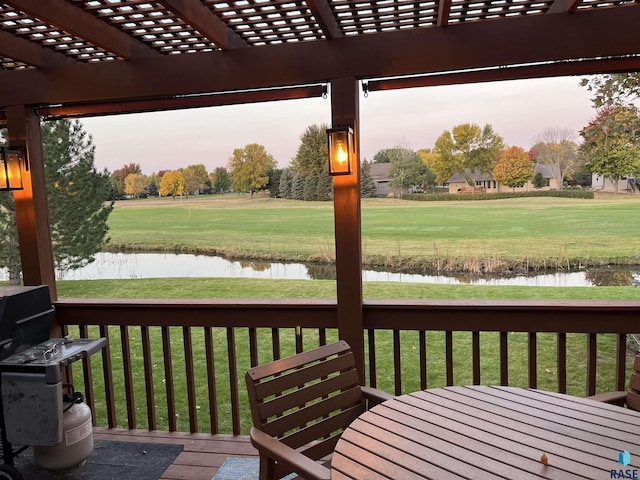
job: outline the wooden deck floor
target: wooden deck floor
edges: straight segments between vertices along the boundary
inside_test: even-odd
[[[257,457],[257,450],[251,445],[247,436],[192,434],[179,432],[94,428],[94,439],[141,442],[176,443],[184,445],[184,449],[158,480],[211,480],[222,464],[228,456]]]

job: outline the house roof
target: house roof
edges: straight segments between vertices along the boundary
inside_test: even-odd
[[[377,181],[387,181],[391,179],[390,174],[391,167],[391,163],[371,163],[370,166],[370,173],[372,178]]]
[[[419,2],[400,0],[3,0],[0,5],[0,110],[10,105],[36,105],[44,115],[78,115],[174,108],[205,104],[252,102],[270,99],[323,95],[324,84],[332,79],[350,77],[368,82],[368,91],[405,87],[638,69],[640,6],[637,2],[594,0],[427,0]],[[203,94],[240,93],[236,97],[194,98]],[[283,89],[267,94],[254,91],[276,87]]]

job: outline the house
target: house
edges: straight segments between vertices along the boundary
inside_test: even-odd
[[[472,189],[476,193],[491,193],[510,192],[514,191],[519,192],[524,192],[538,190],[550,190],[557,189],[557,182],[552,173],[552,166],[545,164],[534,164],[534,175],[540,172],[545,179],[546,185],[537,190],[530,180],[522,186],[513,188],[496,181],[491,174],[487,175],[482,175],[478,172],[475,189],[470,186],[467,181],[461,174],[457,173],[450,177],[448,181],[450,194],[465,193],[472,193]]]
[[[617,190],[618,193],[640,193],[640,179],[633,176],[624,176],[618,181]],[[612,193],[616,191],[615,186],[608,176],[607,177],[594,173],[592,176],[592,189],[594,190]]]
[[[391,163],[370,163],[370,174],[375,183],[376,189],[376,195],[379,197],[387,197],[391,195],[400,195],[400,189],[391,187],[390,184],[393,179],[390,174],[391,167]]]

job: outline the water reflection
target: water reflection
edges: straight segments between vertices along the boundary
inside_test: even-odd
[[[97,254],[95,262],[79,270],[67,272],[61,279],[76,280],[187,277],[259,278],[264,279],[295,279],[299,280],[320,279],[336,280],[335,266],[297,263],[283,263],[259,261],[230,261],[219,257],[187,254],[151,253],[104,253]],[[535,275],[504,277],[495,277],[463,275],[430,275],[363,270],[363,281],[453,284],[573,287],[578,286],[604,286],[608,285],[627,286],[633,285],[634,279],[640,278],[640,274],[631,270],[617,269],[607,269],[591,271],[546,273]]]

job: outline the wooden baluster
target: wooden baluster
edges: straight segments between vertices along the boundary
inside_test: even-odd
[[[375,329],[367,329],[368,343],[369,372],[369,385],[373,388],[377,387],[376,360],[375,333]]]
[[[171,350],[170,327],[162,326],[163,357],[165,374],[165,382],[167,405],[167,410],[169,431],[177,431],[176,418],[176,413],[175,396],[173,378],[172,357]]]
[[[426,335],[426,331],[420,329],[419,334],[419,344],[420,378],[420,385],[421,390],[427,389],[427,354]]]
[[[530,332],[528,335],[528,366],[529,388],[537,388],[537,334],[534,332]]]
[[[193,350],[191,327],[184,326],[183,329],[183,338],[185,365],[188,403],[189,419],[190,432],[195,434],[198,430],[197,413],[197,405],[195,381],[194,367]]]
[[[235,331],[233,327],[227,327],[227,337],[228,359],[229,371],[230,393],[233,435],[239,435],[241,432],[239,409],[238,376],[237,371],[237,362],[235,338]]]
[[[566,333],[558,333],[557,336],[557,389],[559,393],[566,393],[567,389],[566,367],[567,349],[567,340]]]
[[[111,357],[109,335],[109,330],[107,326],[103,325],[99,326],[100,332],[100,336],[105,338],[107,341],[106,347],[102,350],[103,368],[105,393],[105,398],[107,414],[107,422],[109,428],[115,428],[117,424],[115,403],[115,399],[112,374],[113,370],[112,366]]]
[[[472,334],[472,383],[475,385],[479,385],[481,382],[481,376],[480,353],[480,332],[474,331]]]
[[[586,396],[594,395],[596,392],[596,371],[597,351],[596,334],[592,333],[587,335],[587,389]]]
[[[129,429],[133,429],[137,428],[134,392],[133,387],[133,380],[129,334],[127,326],[120,326],[120,331],[123,367],[123,371],[125,387],[125,394],[127,410],[127,420]]]
[[[508,385],[508,346],[508,332],[500,332],[500,384],[504,386]]]
[[[156,418],[155,395],[153,379],[153,365],[149,327],[145,326],[141,326],[141,332],[142,348],[146,395],[147,417],[148,426],[149,430],[154,430],[157,428],[156,423]]]
[[[446,372],[446,385],[449,386],[454,385],[453,353],[453,336],[451,331],[445,331],[445,342]]]
[[[401,364],[400,341],[400,331],[396,330],[393,330],[393,343],[394,365],[394,377],[395,383],[394,387],[395,391],[395,395],[402,395],[402,385]]]
[[[210,422],[210,433],[217,434],[219,429],[217,401],[217,395],[215,371],[215,364],[214,347],[211,327],[204,327],[205,350],[207,369],[208,393],[209,412]]]

